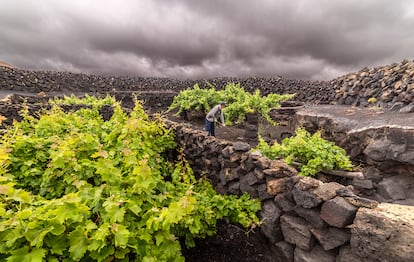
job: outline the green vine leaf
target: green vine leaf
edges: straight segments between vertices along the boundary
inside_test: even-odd
[[[87,250],[88,244],[88,243],[87,239],[83,230],[80,227],[70,233],[69,236],[68,240],[69,239],[70,246],[69,248],[70,256],[74,261],[79,260],[83,257]]]

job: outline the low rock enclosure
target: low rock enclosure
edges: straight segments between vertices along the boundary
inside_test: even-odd
[[[414,205],[414,181],[413,177],[414,167],[414,113],[403,114],[392,111],[386,112],[368,108],[352,108],[344,106],[336,106],[324,105],[322,106],[304,108],[297,111],[293,120],[293,126],[302,126],[312,132],[320,129],[324,131],[323,136],[327,139],[334,142],[346,150],[353,160],[364,165],[362,176],[349,179],[345,184],[352,184],[356,190],[367,197],[383,202],[390,202],[409,205]]]
[[[224,194],[240,194],[247,191],[252,197],[261,199],[263,209],[260,214],[263,223],[259,228],[268,241],[277,261],[410,261],[414,255],[413,239],[414,207],[382,203],[355,195],[351,187],[347,187],[335,182],[324,183],[314,178],[296,176],[297,171],[280,160],[271,160],[249,151],[250,147],[247,143],[239,142],[232,143],[206,136],[204,132],[191,129],[181,125],[170,123],[177,133],[177,142],[184,147],[184,153],[197,174],[207,176],[215,186],[217,191]]]
[[[244,142],[232,142],[206,136],[205,132],[190,128],[186,125],[166,120],[166,125],[176,130],[176,140],[198,177],[206,176],[220,193],[238,195],[246,192],[262,201],[260,216],[263,222],[258,229],[274,255],[274,261],[411,261],[414,256],[414,189],[414,76],[414,61],[403,61],[391,65],[363,70],[328,81],[310,82],[277,78],[223,78],[204,80],[183,80],[162,78],[118,77],[39,71],[30,71],[0,67],[0,87],[1,93],[0,114],[8,118],[3,125],[10,124],[13,119],[19,119],[19,111],[24,100],[31,111],[38,111],[49,98],[72,94],[112,95],[122,102],[126,110],[132,106],[134,94],[145,101],[146,107],[154,111],[167,108],[179,91],[198,83],[203,87],[208,87],[207,82],[221,89],[229,82],[238,82],[248,91],[261,90],[262,94],[275,93],[296,93],[295,102],[273,111],[273,118],[281,122],[284,134],[291,132],[298,126],[303,126],[309,131],[324,130],[323,136],[342,147],[359,163],[366,165],[361,172],[362,176],[347,178],[333,178],[322,174],[316,178],[300,177],[294,169],[281,160],[270,160],[250,150],[252,146]],[[269,134],[270,139],[281,139],[280,131],[274,138]]]

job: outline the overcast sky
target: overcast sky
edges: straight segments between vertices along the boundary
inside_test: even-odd
[[[179,78],[207,78],[223,76],[279,76],[294,79],[328,80],[363,68],[390,64],[405,59],[414,60],[414,0],[233,0],[117,0],[0,0],[0,59],[19,68],[119,75],[160,76]]]

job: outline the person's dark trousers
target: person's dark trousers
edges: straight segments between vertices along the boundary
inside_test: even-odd
[[[215,136],[215,127],[214,122],[212,122],[206,119],[205,126],[206,131],[207,131],[209,136]]]

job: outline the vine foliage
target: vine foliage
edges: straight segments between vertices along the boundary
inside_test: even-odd
[[[245,195],[240,197],[219,195],[206,180],[196,180],[191,169],[183,158],[172,160],[166,157],[168,152],[176,149],[173,131],[165,128],[159,118],[151,119],[144,111],[141,103],[136,101],[134,110],[127,115],[118,103],[108,98],[106,102],[89,97],[87,102],[94,106],[66,113],[58,106],[69,102],[56,100],[52,109],[42,112],[39,118],[35,118],[26,113],[23,120],[10,126],[1,139],[0,148],[0,261],[33,261],[184,261],[181,252],[180,238],[189,247],[194,246],[194,239],[214,234],[217,219],[226,219],[247,228],[259,222],[256,214],[260,207],[260,202]],[[99,114],[100,105],[111,103],[115,112],[107,122]]]
[[[261,96],[260,91],[256,90],[253,94],[246,91],[240,86],[240,83],[228,83],[223,90],[217,90],[214,86],[210,84],[210,88],[201,89],[197,83],[191,88],[181,91],[178,95],[174,97],[173,103],[169,106],[169,111],[176,109],[178,108],[177,115],[185,111],[192,110],[198,110],[206,113],[215,105],[223,101],[225,101],[227,105],[223,110],[227,124],[240,123],[244,121],[246,114],[251,113],[257,113],[262,116],[272,124],[276,124],[271,118],[269,114],[271,109],[280,107],[280,102],[288,100],[294,97],[294,94],[270,94],[266,96]]]
[[[351,170],[353,166],[351,161],[345,150],[339,147],[332,142],[326,140],[321,137],[321,132],[319,131],[312,135],[303,128],[297,128],[295,136],[283,139],[280,145],[276,140],[271,146],[263,138],[259,137],[259,142],[257,147],[252,150],[261,152],[261,154],[271,159],[284,158],[287,163],[291,164],[298,161],[301,165],[299,174],[305,176],[312,176],[323,170],[332,170],[336,169]]]

